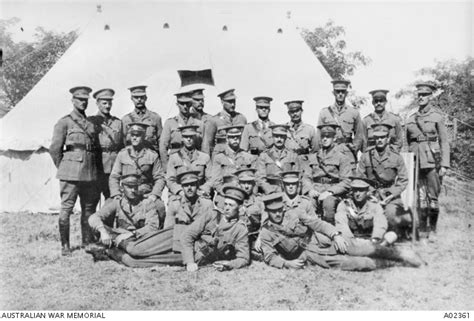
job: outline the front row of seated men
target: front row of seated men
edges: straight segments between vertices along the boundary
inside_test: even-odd
[[[236,171],[237,181],[224,185],[220,192],[222,199],[218,207],[210,200],[197,194],[201,183],[199,171],[189,170],[180,173],[176,176],[183,192],[170,201],[163,229],[160,229],[159,204],[143,196],[139,189],[141,182],[141,175],[131,174],[121,176],[122,197],[112,199],[88,219],[92,229],[100,234],[100,242],[106,247],[90,249],[95,258],[111,258],[130,267],[146,267],[158,264],[175,265],[185,265],[188,271],[196,271],[200,265],[212,264],[219,271],[241,268],[260,258],[272,267],[299,269],[310,263],[325,268],[339,268],[343,270],[364,271],[390,266],[396,263],[416,267],[423,263],[416,253],[411,250],[387,245],[394,240],[386,237],[387,223],[381,206],[368,198],[370,180],[353,176],[350,185],[352,195],[340,203],[335,214],[335,226],[320,219],[316,214],[309,198],[297,194],[299,171],[281,172],[282,184],[281,190],[261,197],[254,195],[256,178],[255,170],[246,168]],[[368,234],[370,239],[357,238]]]

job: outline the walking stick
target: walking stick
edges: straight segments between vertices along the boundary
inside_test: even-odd
[[[412,243],[415,244],[417,238],[418,222],[419,216],[418,218],[419,206],[419,191],[418,184],[419,172],[419,168],[418,151],[414,154],[415,160],[415,165],[414,182],[414,186],[415,190],[412,209],[413,216],[412,221]]]

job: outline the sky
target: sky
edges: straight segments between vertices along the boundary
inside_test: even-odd
[[[392,95],[420,78],[415,75],[416,71],[423,67],[434,66],[436,61],[451,59],[463,59],[472,55],[473,49],[473,6],[471,1],[349,1],[297,1],[293,2],[275,1],[244,2],[228,1],[213,2],[209,1],[189,1],[177,5],[168,3],[168,7],[175,8],[176,17],[180,17],[180,8],[187,6],[218,12],[222,14],[239,14],[264,20],[287,18],[287,12],[291,12],[291,22],[298,27],[311,29],[323,25],[330,19],[347,30],[345,36],[349,50],[360,51],[373,60],[369,66],[359,68],[350,78],[356,94],[368,96],[370,89],[385,88],[390,90],[389,101],[389,108],[395,111],[402,107],[403,101],[396,101]],[[96,4],[102,4],[102,10],[128,10],[135,7],[147,7],[151,14],[157,5],[150,1],[139,1],[120,3],[109,1],[26,1],[17,1],[0,0],[0,19],[19,17],[23,31],[18,28],[11,30],[15,40],[30,40],[36,26],[57,31],[67,31],[85,28],[97,13]]]

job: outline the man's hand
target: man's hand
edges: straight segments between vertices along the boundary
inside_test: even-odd
[[[256,240],[254,244],[255,251],[256,249],[259,253],[260,252],[262,251],[261,246],[261,242],[260,235],[259,235]]]
[[[294,269],[301,269],[304,267],[304,263],[306,263],[301,259],[297,259],[293,260],[286,260],[284,263],[284,267]]]
[[[114,242],[117,247],[122,241],[123,241],[129,238],[134,236],[133,232],[129,232],[131,231],[124,233],[120,234],[115,238]]]
[[[198,265],[195,263],[188,263],[186,266],[186,270],[189,272],[194,272],[198,270]]]
[[[347,252],[347,248],[348,244],[346,240],[339,234],[335,236],[334,236],[333,240],[335,248],[339,253],[344,254]]]
[[[315,199],[319,197],[320,195],[320,193],[315,190],[310,190],[308,194],[309,197]]]
[[[446,174],[447,170],[447,168],[445,167],[441,167],[439,171],[439,176],[442,177]]]
[[[225,260],[221,260],[223,261],[217,261],[213,263],[213,267],[218,271],[223,272],[221,271],[231,270],[230,262]]]
[[[319,201],[323,201],[328,197],[332,195],[333,195],[333,193],[329,191],[324,191],[324,192],[320,194],[318,199]]]
[[[109,234],[105,228],[101,228],[100,233],[100,239],[101,243],[110,248],[112,245],[112,238],[110,234]]]
[[[394,197],[393,195],[389,195],[389,196],[383,199],[380,203],[380,205],[384,207],[385,206],[389,203],[390,203],[390,202]]]

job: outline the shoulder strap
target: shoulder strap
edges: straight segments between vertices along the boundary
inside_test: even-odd
[[[373,149],[369,151],[369,157],[372,170],[372,172],[377,181],[378,182],[383,184],[387,182],[381,178],[378,174],[374,166],[373,161],[373,155],[374,149]]]
[[[93,144],[95,143],[95,139],[94,138],[87,130],[87,129],[74,119],[72,116],[68,115],[67,116],[88,136],[92,143]]]
[[[116,144],[115,140],[114,140],[112,135],[107,131],[104,131],[104,132],[112,143],[113,146],[116,146]],[[112,130],[112,128],[106,124],[104,123],[106,122],[102,122],[101,126],[102,125],[103,125],[108,128]]]
[[[129,222],[130,223],[136,228],[137,228],[137,227],[134,222],[133,220],[127,213],[124,209],[122,205],[122,200],[120,200],[119,203],[120,207],[122,211],[122,212],[125,216]]]
[[[130,153],[130,149],[127,148],[127,150],[128,154],[135,164],[136,168],[136,170],[140,173],[138,174],[143,175],[143,172],[140,167],[136,158],[132,156],[131,151]]]
[[[325,165],[321,160],[321,159],[317,152],[316,155],[318,161],[319,165],[319,166],[323,171],[327,177],[328,176],[334,178],[339,178],[339,177],[333,174],[329,173],[325,167]]]

